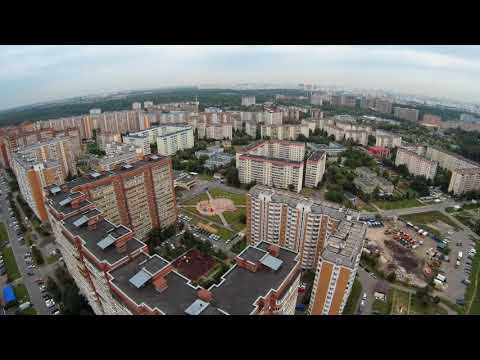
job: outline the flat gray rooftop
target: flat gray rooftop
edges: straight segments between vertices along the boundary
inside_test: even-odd
[[[277,289],[296,265],[297,261],[295,260],[297,253],[281,248],[279,255],[279,259],[283,261],[282,265],[276,272],[262,266],[255,273],[236,265],[224,276],[224,280],[219,287],[213,286],[210,289],[213,295],[213,299],[211,304],[231,315],[249,315],[255,308],[254,304],[259,296],[264,296],[272,289]],[[266,255],[269,244],[262,242],[256,247],[262,251]]]
[[[129,231],[125,226],[116,226],[104,219],[103,219],[97,223],[95,228],[89,230],[86,223],[78,227],[74,225],[75,221],[79,220],[82,216],[86,216],[90,218],[100,214],[100,210],[94,209],[84,213],[80,213],[69,218],[64,221],[65,228],[74,235],[79,237],[84,240],[84,246],[101,262],[106,261],[112,264],[125,257],[129,253],[134,251],[146,245],[135,238],[133,238],[127,242],[127,252],[122,254],[118,252],[114,244],[111,245],[104,249],[99,246],[98,243],[110,235],[117,238],[128,233]]]
[[[137,288],[128,281],[144,266],[140,264],[149,258],[144,254],[141,254],[128,263],[114,270],[110,273],[114,278],[111,282],[139,305],[143,303],[147,305],[152,309],[157,308],[168,315],[184,315],[186,310],[197,298],[197,290],[187,284],[187,280],[176,273],[172,271],[165,278],[168,285],[166,289],[161,292],[156,290],[151,280],[147,282],[144,286]]]

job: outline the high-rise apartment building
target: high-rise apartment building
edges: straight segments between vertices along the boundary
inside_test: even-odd
[[[375,111],[382,113],[389,114],[393,113],[392,112],[392,107],[393,103],[391,100],[385,99],[376,99],[375,104]]]
[[[453,170],[448,189],[449,192],[452,192],[456,195],[461,194],[472,191],[476,191],[480,190],[480,167],[475,167],[471,168],[459,168]]]
[[[251,189],[247,196],[246,212],[247,216],[247,243],[252,244],[266,241],[299,253],[299,261],[303,269],[314,269],[316,273],[308,312],[313,315],[322,314],[341,314],[348,298],[359,264],[366,232],[366,225],[356,220],[358,214],[340,209],[333,204],[311,200],[290,192],[276,190],[258,185]]]
[[[323,178],[325,172],[326,160],[326,152],[320,150],[314,152],[308,157],[306,161],[305,172],[305,187],[316,188]]]
[[[256,104],[256,101],[255,96],[243,96],[241,100],[241,105],[244,106],[251,106]]]
[[[43,222],[48,221],[43,194],[43,188],[52,184],[62,184],[64,180],[62,169],[58,161],[45,160],[40,160],[18,152],[13,155],[12,166],[14,172],[18,183],[20,192],[23,198],[38,219]]]
[[[249,146],[236,152],[236,166],[238,170],[240,182],[244,184],[248,184],[254,181],[259,184],[267,185],[279,188],[287,189],[292,186],[294,190],[298,192],[302,189],[304,166],[305,145],[302,143],[274,140],[269,140]]]
[[[417,122],[419,118],[419,111],[415,109],[398,107],[394,107],[394,116],[398,118],[410,121]]]
[[[366,231],[366,225],[359,222],[345,221],[341,221],[333,233],[327,236],[324,247],[321,252],[316,271],[315,279],[313,284],[311,298],[308,309],[309,315],[341,315],[351,292],[351,291],[358,268],[362,252]]]
[[[305,124],[298,125],[285,124],[281,125],[262,125],[260,129],[262,139],[267,137],[271,139],[282,140],[296,140],[300,134],[308,138],[310,129],[309,130],[309,125]]]
[[[158,135],[156,139],[157,143],[157,150],[159,154],[166,156],[174,155],[178,150],[183,150],[192,148],[194,145],[194,136],[192,127],[187,125],[166,125],[164,126],[160,126],[158,130]]]
[[[378,130],[376,130],[375,134],[376,142],[375,146],[378,147],[392,148],[396,147],[400,147],[402,144],[402,140],[401,136],[391,133]]]
[[[398,148],[395,161],[396,166],[402,165],[406,165],[408,169],[409,173],[418,176],[423,176],[427,179],[433,180],[436,174],[438,162],[429,160],[423,156],[419,155],[415,152],[404,148]]]
[[[146,245],[134,237],[134,233],[125,225],[116,225],[104,218],[104,214],[96,208],[82,192],[67,193],[57,186],[50,186],[46,191],[50,219],[55,239],[69,271],[81,292],[86,297],[95,314],[122,315],[267,315],[273,314],[294,315],[301,275],[298,253],[266,242],[259,243],[254,246],[247,246],[235,259],[235,264],[223,275],[219,284],[213,284],[208,290],[197,285],[175,268],[175,262],[170,262],[157,255],[150,255]]]
[[[65,184],[62,188],[68,189],[72,192],[78,191],[86,194],[99,210],[103,213],[106,218],[116,224],[122,224],[132,229],[141,240],[153,228],[164,228],[175,223],[177,215],[173,182],[173,172],[170,158],[154,155],[149,155],[142,160],[120,166],[111,171],[101,172],[93,172]]]

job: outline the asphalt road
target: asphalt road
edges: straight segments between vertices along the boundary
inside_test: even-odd
[[[359,267],[359,269],[357,272],[359,280],[362,286],[362,292],[360,297],[358,301],[356,314],[369,315],[371,314],[373,302],[374,302],[374,289],[378,279],[374,279],[371,274],[366,272],[363,268]],[[368,294],[367,295],[367,299],[364,306],[360,305],[364,293]]]
[[[15,284],[21,281],[25,286],[29,294],[31,302],[39,315],[46,315],[50,313],[44,302],[39,286],[33,281],[41,276],[40,275],[38,268],[33,269],[34,275],[31,276],[27,274],[28,265],[24,259],[24,255],[31,250],[24,244],[22,245],[18,242],[16,234],[10,225],[7,201],[5,198],[6,194],[10,191],[6,182],[5,184],[0,186],[2,192],[1,201],[6,205],[1,207],[0,216],[0,221],[5,223],[9,237],[9,239],[21,277],[14,282]],[[1,172],[3,179],[4,171],[2,168]]]

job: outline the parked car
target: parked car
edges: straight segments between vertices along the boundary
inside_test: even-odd
[[[465,303],[464,299],[457,299],[456,302],[457,305],[463,306]]]

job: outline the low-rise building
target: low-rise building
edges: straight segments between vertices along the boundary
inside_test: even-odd
[[[235,155],[230,154],[226,153],[217,153],[208,158],[204,163],[204,167],[208,169],[213,169],[225,166],[229,164],[235,159]]]
[[[397,135],[383,131],[376,130],[375,134],[376,142],[375,146],[378,147],[392,148],[396,147],[400,147],[402,144],[402,140],[401,136]]]
[[[355,172],[357,176],[354,180],[354,185],[366,194],[370,194],[378,187],[381,192],[385,194],[392,194],[394,190],[394,186],[391,182],[384,178],[379,176],[374,172],[368,168],[364,167],[355,168]]]
[[[196,183],[195,177],[185,172],[177,171],[175,171],[174,186],[175,188],[179,187],[184,189],[186,190],[190,190]]]
[[[406,120],[414,122],[417,122],[419,118],[419,110],[410,108],[395,107],[394,110],[394,116],[397,118]]]

